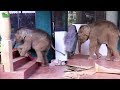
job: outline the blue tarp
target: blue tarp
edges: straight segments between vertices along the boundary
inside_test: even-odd
[[[120,53],[120,36],[118,42],[118,47],[117,48]]]
[[[76,46],[77,42],[77,30],[75,26],[76,25],[71,25],[68,27],[68,31],[65,37],[65,41],[64,41],[67,53],[68,52],[75,53]]]

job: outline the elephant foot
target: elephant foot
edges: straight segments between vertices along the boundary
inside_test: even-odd
[[[117,61],[115,62],[120,61],[120,59],[116,58],[112,61]]]
[[[111,60],[110,57],[106,57],[105,60],[110,61]]]
[[[29,57],[29,54],[27,52],[25,55],[21,54],[19,55],[22,57]]]
[[[23,55],[20,54],[21,57],[25,57],[27,56]]]
[[[30,55],[27,53],[23,56],[28,57]]]
[[[88,57],[88,60],[93,60],[93,57]]]
[[[102,56],[103,55],[99,53],[97,56],[97,59],[101,58]]]
[[[41,66],[44,67],[49,66],[49,64],[46,64],[42,63]]]
[[[27,56],[27,52],[26,54],[22,52],[19,52],[20,56],[24,57]]]
[[[37,59],[36,62],[41,64],[41,66],[46,67],[44,66],[49,66],[49,64],[41,61],[42,60]]]
[[[36,62],[40,67],[42,64],[42,62]]]
[[[38,59],[36,59],[36,62],[42,63],[42,61]]]

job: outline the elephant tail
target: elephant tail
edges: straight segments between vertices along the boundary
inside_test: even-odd
[[[51,43],[51,47],[56,51],[60,53],[65,56],[65,54],[55,49],[53,45]]]

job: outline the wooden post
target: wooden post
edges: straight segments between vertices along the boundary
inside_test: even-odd
[[[67,61],[67,56],[68,58],[67,53],[65,50],[64,38],[67,32],[67,24],[68,12],[66,11],[54,11],[54,24],[55,28],[54,26],[55,30],[55,46],[56,50],[57,50],[65,54],[66,55],[63,55],[60,53],[56,51],[55,54],[56,61],[57,60],[61,62],[62,61]]]
[[[1,62],[4,66],[4,70],[5,72],[9,72],[13,71],[13,63],[12,48],[12,43],[10,39],[11,35],[11,31],[10,20],[10,15],[8,11],[0,11],[0,31],[2,40],[1,41],[1,48],[2,46],[1,55]]]

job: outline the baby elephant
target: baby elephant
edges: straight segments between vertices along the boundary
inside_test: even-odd
[[[110,59],[112,55],[112,53],[115,57],[114,61],[120,61],[120,58],[119,53],[117,49],[118,42],[120,34],[119,35],[119,31],[116,25],[109,21],[105,20],[101,20],[90,24],[81,26],[78,32],[78,39],[79,51],[80,53],[80,48],[81,44],[88,40],[89,38],[90,40],[90,44],[89,46],[90,54],[88,59],[90,60],[93,59],[94,52],[96,54],[97,58],[100,58],[101,56],[100,52],[99,54],[99,49],[101,45],[102,44],[106,44],[108,50],[106,59],[109,60],[110,60]]]
[[[20,54],[20,56],[27,56],[27,52],[32,48],[36,51],[37,56],[37,60],[35,61],[44,63],[41,65],[45,66],[43,65],[48,65],[48,61],[46,55],[50,47],[52,47],[55,51],[55,49],[52,44],[52,41],[50,35],[46,32],[40,29],[32,29],[26,28],[22,28],[18,30],[17,31],[15,34],[15,38],[13,46],[14,47],[16,43],[21,43],[23,44],[19,46],[18,49],[18,50]],[[64,55],[64,54],[60,52],[60,53]]]

